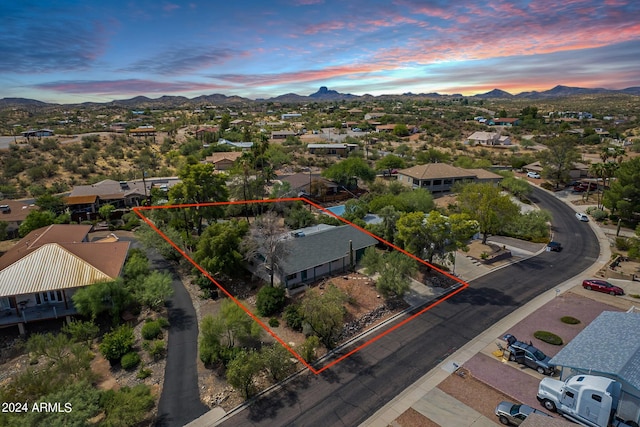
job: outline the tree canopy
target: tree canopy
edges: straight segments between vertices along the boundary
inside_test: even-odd
[[[458,203],[463,213],[467,213],[470,217],[478,221],[479,230],[483,236],[482,243],[485,244],[489,235],[497,233],[504,225],[509,223],[515,219],[519,213],[519,207],[512,201],[508,195],[501,194],[500,189],[491,183],[471,183],[464,186],[458,197]]]
[[[626,219],[631,219],[640,212],[640,157],[636,157],[621,163],[615,173],[616,180],[612,181],[609,190],[604,193],[604,205],[615,213]]]
[[[350,157],[329,167],[322,172],[322,175],[327,178],[331,179],[348,188],[354,188],[356,183],[355,179],[359,178],[367,182],[372,182],[375,178],[376,175],[374,170],[369,166],[365,160],[359,157]]]
[[[562,136],[549,140],[546,145],[548,149],[540,152],[540,162],[543,167],[542,174],[543,176],[552,180],[555,184],[557,188],[561,182],[567,182],[570,177],[569,173],[576,161],[580,160],[580,154],[576,148],[574,138],[567,136]]]

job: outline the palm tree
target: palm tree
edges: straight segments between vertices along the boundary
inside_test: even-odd
[[[597,183],[599,188],[599,180],[602,179],[604,180],[605,167],[605,163],[594,163],[590,165],[589,174],[596,177]],[[597,203],[599,209],[600,207],[600,192],[597,188]],[[587,187],[586,197],[588,200],[589,187]],[[603,184],[604,187],[604,181]]]

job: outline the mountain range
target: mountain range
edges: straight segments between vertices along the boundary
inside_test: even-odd
[[[375,96],[367,94],[363,95],[344,94],[323,86],[316,92],[306,96],[293,93],[289,93],[270,98],[254,100],[237,96],[228,96],[221,94],[202,95],[191,99],[183,96],[164,96],[154,99],[143,96],[103,103],[89,102],[78,104],[63,104],[67,105],[94,106],[115,106],[131,108],[166,107],[198,106],[207,105],[252,104],[258,102],[285,102],[289,103],[323,101],[362,100],[412,98],[451,98],[490,99],[544,99],[591,95],[614,94],[622,94],[640,96],[640,87],[631,87],[619,90],[600,88],[584,88],[559,85],[547,91],[534,91],[524,92],[514,95],[499,89],[494,89],[486,93],[465,97],[459,94],[451,94],[445,95],[437,93],[418,94],[406,93],[399,95],[383,95]],[[22,98],[1,98],[0,103],[0,108],[13,107],[29,107],[33,108],[63,105]]]

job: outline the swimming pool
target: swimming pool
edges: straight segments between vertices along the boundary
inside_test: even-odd
[[[329,211],[338,216],[342,216],[344,214],[345,210],[345,205],[340,205],[336,206],[327,208],[325,208]]]

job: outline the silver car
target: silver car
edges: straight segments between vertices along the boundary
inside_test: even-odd
[[[518,426],[532,413],[536,413],[545,416],[550,416],[548,414],[524,404],[516,404],[504,401],[499,403],[495,410],[495,414],[499,417],[500,422],[505,425],[513,425]]]

